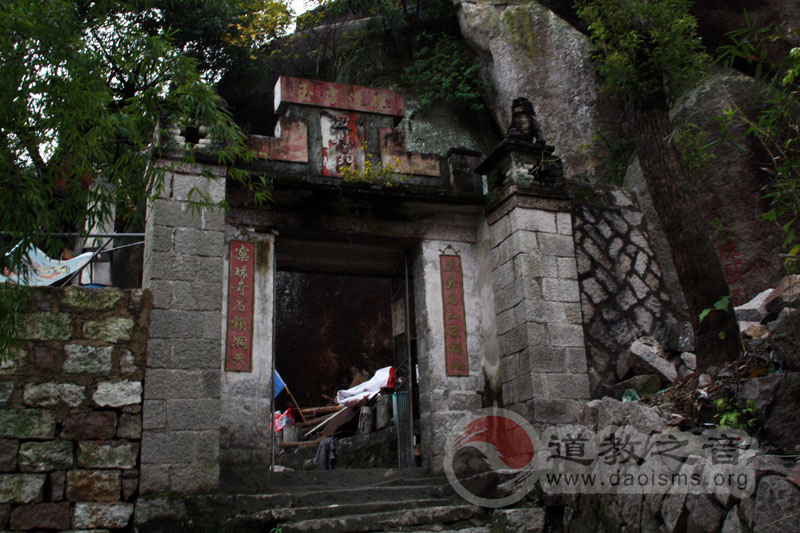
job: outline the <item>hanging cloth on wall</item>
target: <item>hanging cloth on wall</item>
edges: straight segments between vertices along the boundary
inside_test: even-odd
[[[0,283],[5,282],[18,283],[25,286],[46,286],[54,284],[69,276],[74,275],[85,267],[95,256],[99,252],[86,252],[72,259],[63,261],[52,259],[36,246],[31,245],[27,252],[27,262],[28,269],[27,276],[21,276],[18,272],[6,270],[0,273]]]
[[[315,458],[315,463],[318,470],[332,470],[335,462],[335,441],[333,437],[325,437],[320,443]]]

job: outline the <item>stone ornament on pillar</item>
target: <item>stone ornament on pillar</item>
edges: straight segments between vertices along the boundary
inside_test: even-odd
[[[564,196],[564,179],[562,162],[554,153],[556,148],[545,143],[531,102],[523,97],[517,97],[512,104],[512,121],[505,138],[496,146],[485,160],[476,168],[475,172],[487,176],[490,196],[500,198],[507,189],[529,189],[541,194]]]
[[[544,144],[545,141],[538,123],[535,118],[535,111],[530,101],[523,97],[518,97],[513,100],[512,105],[512,121],[505,137],[516,139],[535,144]]]

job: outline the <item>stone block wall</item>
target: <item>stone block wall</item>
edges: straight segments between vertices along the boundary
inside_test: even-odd
[[[139,487],[139,455],[142,426],[142,384],[144,376],[145,351],[151,304],[150,291],[70,288],[30,289],[30,304],[20,317],[19,345],[11,351],[0,365],[0,530],[22,531],[48,529],[124,529],[130,524]]]
[[[665,324],[678,322],[680,314],[665,281],[662,269],[650,244],[648,225],[632,195],[622,188],[598,185],[581,184],[580,188],[573,187],[577,270],[581,293],[581,305],[584,318],[590,379],[593,397],[604,394],[604,385],[614,384],[624,376],[616,376],[616,359],[637,338],[644,335],[664,338]]]
[[[224,212],[218,207],[192,211],[188,196],[193,188],[207,194],[211,202],[216,203],[225,198],[225,168],[198,164],[177,166],[167,173],[164,192],[148,206],[144,255],[143,286],[153,290],[153,307],[147,353],[143,410],[142,463],[141,493],[145,494],[166,492],[187,493],[217,488],[219,479],[219,440],[222,303],[224,236]]]
[[[269,394],[273,352],[273,305],[274,283],[273,269],[275,237],[271,234],[257,234],[228,227],[228,239],[253,242],[255,246],[255,255],[253,281],[255,289],[253,307],[252,370],[248,372],[225,372],[221,385],[220,456],[222,486],[230,482],[229,472],[235,471],[235,465],[267,465],[271,463],[270,430],[271,423]],[[228,302],[224,300],[222,316],[228,316],[227,310]],[[225,279],[228,279],[229,257],[225,262]]]
[[[485,386],[481,358],[483,351],[483,341],[479,319],[481,302],[480,291],[474,246],[470,243],[430,240],[422,242],[416,251],[413,263],[414,296],[417,339],[420,413],[423,465],[432,468],[435,473],[443,473],[443,462],[447,441],[452,429],[466,415],[482,408],[481,392]],[[448,245],[452,248],[447,252],[458,254],[461,258],[462,264],[469,376],[448,376],[446,371],[445,352],[446,331],[444,326],[440,255]]]
[[[492,252],[497,328],[500,344],[500,376],[504,406],[537,423],[567,423],[575,420],[583,401],[589,398],[589,387],[573,236],[572,217],[566,201],[513,193],[488,216]]]

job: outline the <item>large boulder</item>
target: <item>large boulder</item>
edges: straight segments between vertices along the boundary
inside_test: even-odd
[[[742,305],[767,288],[774,287],[783,274],[783,265],[778,254],[782,251],[783,235],[778,225],[761,220],[766,207],[762,197],[771,177],[762,170],[763,160],[759,145],[745,135],[744,126],[738,125],[731,128],[731,132],[747,150],[743,152],[724,142],[716,145],[708,152],[715,157],[710,163],[697,170],[691,178],[696,191],[696,202],[708,223],[708,233],[717,250],[731,293],[734,305]],[[713,69],[702,82],[682,96],[671,111],[672,122],[677,131],[701,129],[707,137],[696,141],[705,144],[722,137],[720,118],[729,107],[738,108],[749,117],[758,112],[756,101],[756,82],[751,78],[731,69]],[[692,143],[684,140],[684,148]]]
[[[774,352],[775,357],[781,364],[785,368],[793,370],[800,370],[800,310],[787,307],[782,310],[774,321],[768,323],[769,337],[768,341]]]
[[[491,105],[495,119],[503,130],[510,124],[510,109],[512,100],[519,96],[528,98],[533,104],[544,136],[562,159],[567,177],[581,173],[591,175],[599,161],[583,147],[592,142],[593,136],[600,131],[610,138],[618,135],[620,108],[600,91],[601,84],[589,59],[589,39],[552,11],[539,3],[519,0],[500,3],[489,0],[459,1],[459,21],[462,34],[471,47],[480,55],[484,63],[484,75],[492,84]]]
[[[800,372],[786,372],[778,374],[769,374],[765,376],[751,379],[742,384],[739,390],[739,397],[743,400],[754,400],[757,408],[756,415],[758,420],[762,427],[763,440],[779,447],[790,453],[796,452],[800,446],[800,428],[796,422],[796,415],[800,407]]]
[[[800,515],[797,511],[800,507],[800,489],[779,476],[769,476],[762,479],[758,485],[755,509],[755,515],[754,532],[784,532],[800,530]]]
[[[800,450],[800,427],[797,423],[797,414],[800,409],[800,372],[789,372],[784,374],[783,378],[777,388],[775,399],[768,411],[763,430],[767,440],[783,449],[789,453],[795,453]]]
[[[664,431],[667,427],[668,420],[654,407],[649,407],[637,402],[622,402],[609,397],[590,401],[584,405],[584,409],[579,417],[579,424],[599,429],[611,426],[629,426],[644,434],[650,434]]]

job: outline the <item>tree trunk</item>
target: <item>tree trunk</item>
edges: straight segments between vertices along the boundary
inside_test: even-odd
[[[679,281],[685,295],[695,335],[699,369],[714,365],[719,366],[737,357],[740,352],[739,330],[732,307],[729,311],[711,311],[701,323],[698,316],[704,309],[712,308],[715,302],[730,293],[720,262],[707,233],[708,226],[694,199],[682,168],[678,154],[666,137],[671,130],[666,103],[662,95],[645,101],[628,102],[627,109],[636,150],[645,180],[671,249]]]

